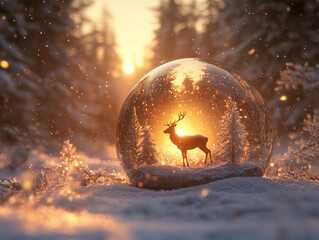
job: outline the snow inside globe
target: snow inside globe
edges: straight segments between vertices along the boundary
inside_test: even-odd
[[[178,170],[183,173],[193,171],[197,176],[204,169],[225,165],[251,163],[257,165],[264,173],[269,164],[273,148],[274,135],[272,123],[268,109],[261,95],[237,73],[227,70],[219,65],[196,59],[179,59],[165,64],[155,69],[142,78],[133,89],[123,104],[118,121],[117,132],[117,153],[124,169],[131,181],[138,186],[143,187],[147,179],[158,181],[159,176],[154,172],[166,173],[170,176],[168,182],[177,179]],[[136,169],[144,169],[140,174],[139,180],[136,180]],[[182,176],[179,181],[184,181],[187,177]]]

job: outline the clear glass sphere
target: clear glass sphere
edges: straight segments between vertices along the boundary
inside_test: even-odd
[[[140,80],[131,92],[123,104],[118,121],[117,132],[117,153],[125,171],[145,165],[164,165],[183,166],[182,149],[187,150],[187,159],[190,167],[205,167],[205,158],[208,157],[207,164],[225,162],[234,162],[238,163],[249,162],[256,163],[265,171],[269,164],[274,140],[273,127],[268,109],[263,99],[256,89],[249,84],[239,75],[220,66],[197,59],[182,59],[167,63],[153,70]],[[211,162],[207,148],[211,153]]]

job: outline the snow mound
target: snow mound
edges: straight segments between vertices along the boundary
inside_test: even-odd
[[[150,166],[145,166],[128,171],[128,175],[132,184],[137,187],[139,187],[156,190],[169,190],[188,187],[195,186],[227,178],[238,177],[260,177],[264,175],[261,169],[258,165],[252,163],[234,164],[227,164],[216,166],[210,165],[203,167],[195,167],[185,168],[165,165],[157,166],[156,165]]]

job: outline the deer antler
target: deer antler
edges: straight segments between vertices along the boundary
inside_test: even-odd
[[[174,122],[176,123],[183,119],[185,117],[186,113],[184,110],[183,113],[179,113],[179,119],[176,121]]]
[[[168,123],[164,124],[164,126],[168,126],[169,127],[175,124],[181,120],[185,117],[186,113],[184,110],[182,114],[181,111],[178,115],[178,120],[175,119],[173,123],[171,121]]]
[[[172,124],[171,122],[169,123],[164,124],[164,126],[170,127]]]

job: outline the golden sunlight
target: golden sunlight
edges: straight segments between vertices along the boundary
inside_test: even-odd
[[[132,63],[128,62],[127,62],[123,65],[123,69],[124,73],[129,74],[130,74],[134,71],[134,67]]]
[[[99,214],[94,214],[84,210],[80,210],[73,212],[60,208],[56,208],[52,206],[38,206],[35,208],[30,207],[31,203],[27,205],[15,208],[11,207],[0,207],[0,217],[3,219],[19,219],[19,228],[21,228],[25,231],[30,234],[38,235],[42,233],[50,233],[71,234],[77,233],[78,234],[96,231],[100,231],[105,228],[115,239],[130,239],[128,229],[122,227],[120,222],[110,216]],[[117,230],[121,228],[121,231]]]
[[[181,109],[184,109],[187,113],[186,117],[181,121],[177,125],[175,129],[176,133],[180,136],[191,135],[195,135],[199,134],[208,137],[208,142],[207,147],[212,150],[213,144],[216,140],[216,134],[212,130],[210,122],[206,118],[200,111],[193,111],[185,106],[182,106]],[[161,162],[161,164],[166,165],[182,166],[182,156],[181,152],[171,141],[168,134],[163,134],[164,127],[160,124],[154,130],[154,139],[157,143],[159,147],[159,151]],[[200,149],[196,148],[188,151],[188,160],[191,165],[202,165],[205,158],[205,155]],[[166,122],[173,121],[178,115],[179,110],[175,110],[171,109],[170,113],[164,115],[159,119],[157,119],[159,123],[165,123]],[[212,119],[209,120],[213,121]]]
[[[177,132],[178,135],[181,136],[185,135],[185,133],[183,129],[179,129]]]

